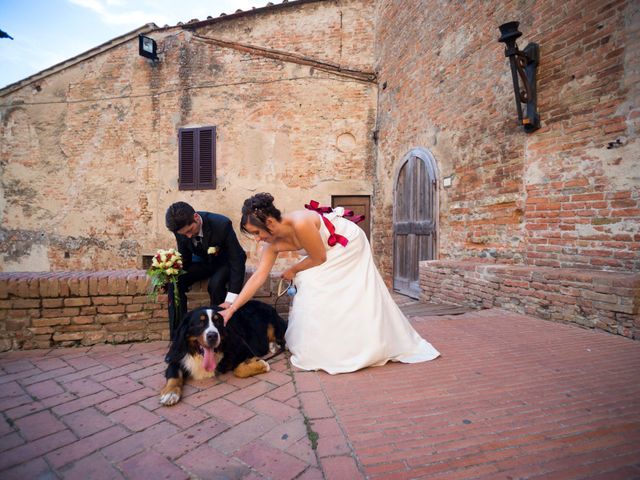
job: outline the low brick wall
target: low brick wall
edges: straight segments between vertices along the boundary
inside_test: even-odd
[[[144,270],[124,270],[120,271],[13,273],[0,273],[0,351],[109,343],[121,343],[152,340],[169,340],[167,303],[166,295],[160,295],[156,302],[149,296],[150,280]],[[205,281],[195,284],[189,294],[189,308],[208,305],[209,299]],[[269,282],[257,293],[256,298],[274,305],[280,275],[274,272]],[[278,302],[278,311],[286,319],[290,298],[285,295]]]
[[[469,261],[425,261],[420,263],[420,283],[423,301],[470,306],[476,308],[486,308],[497,307],[557,322],[574,323],[586,327],[599,329],[636,339],[640,339],[640,274],[589,270],[492,264]]]

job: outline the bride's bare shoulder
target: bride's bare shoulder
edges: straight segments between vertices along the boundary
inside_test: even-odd
[[[297,227],[307,225],[319,225],[319,217],[317,213],[313,211],[307,210],[296,210],[284,215],[292,224]]]

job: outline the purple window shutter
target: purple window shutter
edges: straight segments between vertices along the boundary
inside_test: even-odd
[[[215,166],[216,161],[215,154],[215,148],[216,134],[215,127],[208,127],[199,129],[199,139],[198,144],[199,148],[198,157],[198,188],[205,189],[215,189]]]
[[[181,129],[179,132],[179,180],[178,182],[180,190],[190,190],[196,188],[195,156],[196,154],[195,149],[196,145],[195,140],[197,133],[196,129]]]
[[[204,127],[202,128],[187,128],[179,130],[179,190],[216,189],[216,127]]]

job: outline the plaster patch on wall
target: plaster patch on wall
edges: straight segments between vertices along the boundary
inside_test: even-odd
[[[547,182],[546,174],[541,164],[543,162],[539,160],[537,161],[531,159],[525,163],[524,174],[524,185],[533,185],[542,184]]]
[[[0,257],[0,271],[6,271],[15,272],[19,271],[26,272],[31,272],[50,271],[50,264],[48,258],[48,249],[45,245],[37,244],[33,244],[29,250],[28,254],[17,257],[18,258],[4,256]]]
[[[453,61],[458,60],[461,52],[472,40],[472,37],[465,27],[457,29],[452,33],[443,38],[440,53],[440,58],[444,61]]]
[[[640,141],[636,140],[622,147],[614,149],[596,148],[590,149],[586,151],[587,155],[601,160],[612,190],[626,190],[636,188],[640,188]]]
[[[604,232],[614,235],[619,234],[632,234],[640,232],[640,224],[632,219],[609,224],[604,227]],[[598,236],[603,234],[603,228],[597,229],[592,225],[588,224],[577,224],[575,228],[575,233],[582,237]]]
[[[565,84],[560,91],[560,97],[568,104],[572,102],[572,96],[579,95],[587,89],[599,79],[595,74],[590,74],[573,80]]]

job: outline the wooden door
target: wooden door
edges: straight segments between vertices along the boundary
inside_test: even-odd
[[[332,196],[332,208],[340,206],[344,207],[353,211],[356,216],[361,214],[365,216],[364,220],[358,223],[358,224],[364,231],[370,242],[370,227],[371,223],[370,214],[370,196],[364,195],[355,195],[353,196]]]
[[[437,188],[435,164],[432,157],[421,150],[411,152],[407,157],[398,174],[394,195],[394,290],[414,298],[419,298],[420,294],[419,277],[419,261],[435,259],[437,204]]]

